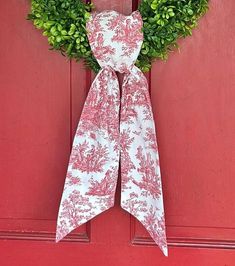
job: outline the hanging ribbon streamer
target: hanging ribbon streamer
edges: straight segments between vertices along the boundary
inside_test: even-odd
[[[121,167],[121,207],[138,219],[145,227],[166,257],[168,254],[165,227],[163,199],[157,142],[147,80],[144,75],[134,64],[138,56],[143,40],[142,26],[143,22],[140,14],[137,10],[129,16],[125,16],[114,11],[105,11],[100,13],[94,13],[87,24],[88,38],[94,55],[102,68],[94,80],[89,91],[74,138],[62,197],[59,210],[56,233],[56,242],[58,242],[73,230],[114,205],[114,199],[118,176],[119,160]],[[120,90],[116,71],[124,74],[121,97],[120,102]]]

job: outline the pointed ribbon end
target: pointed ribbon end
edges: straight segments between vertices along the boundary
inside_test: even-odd
[[[163,251],[164,256],[168,257],[168,250],[167,246],[162,248],[161,249],[162,253]]]

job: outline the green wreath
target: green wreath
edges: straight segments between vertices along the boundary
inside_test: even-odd
[[[169,52],[178,46],[177,41],[180,37],[185,37],[192,34],[192,29],[196,27],[198,19],[208,11],[208,0],[142,0],[138,8],[142,16],[144,24],[143,25],[144,40],[136,64],[142,71],[146,72],[150,70],[152,62],[156,59],[161,59],[166,60]],[[80,0],[32,0],[31,11],[28,15],[28,19],[32,20],[36,28],[43,30],[43,35],[48,37],[48,41],[52,49],[60,50],[62,54],[77,60],[84,59],[86,65],[92,69],[97,73],[101,69],[92,53],[88,40],[86,30],[86,24],[91,12],[94,7],[92,3],[85,3]]]

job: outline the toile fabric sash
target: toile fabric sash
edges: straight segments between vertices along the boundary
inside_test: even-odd
[[[87,24],[88,37],[93,53],[101,67],[101,69],[95,78],[88,93],[73,141],[64,188],[59,209],[56,232],[56,243],[62,239],[74,229],[90,220],[97,215],[114,206],[114,201],[117,182],[119,165],[121,174],[121,207],[138,219],[144,226],[165,256],[168,256],[165,225],[162,186],[158,151],[155,128],[148,87],[148,83],[143,73],[133,64],[138,56],[143,39],[143,35],[141,31],[142,21],[141,14],[137,10],[129,16],[125,16],[114,11],[105,11],[93,15]],[[122,86],[120,89],[116,71],[124,73]]]

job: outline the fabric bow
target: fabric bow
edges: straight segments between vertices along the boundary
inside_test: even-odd
[[[125,16],[113,11],[104,11],[92,17],[87,25],[89,41],[94,54],[102,68],[97,75],[92,84],[87,97],[74,138],[64,188],[59,210],[56,233],[56,242],[58,242],[73,230],[113,206],[118,176],[119,162],[121,173],[121,207],[138,219],[144,226],[165,255],[168,255],[165,228],[162,187],[155,127],[148,87],[148,83],[143,73],[133,63],[138,55],[143,38],[140,29],[142,25],[142,20],[139,12],[135,11],[129,16]],[[115,71],[123,72],[124,76],[121,93],[117,76]],[[129,36],[129,40],[124,42],[121,38],[123,34]],[[124,53],[130,47],[134,52]]]

